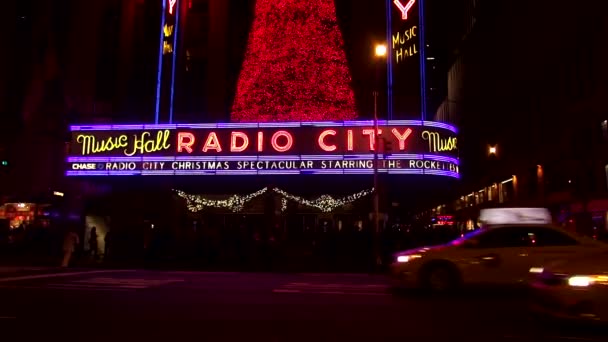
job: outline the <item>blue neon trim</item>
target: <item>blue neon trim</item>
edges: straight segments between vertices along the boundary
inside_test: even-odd
[[[387,118],[392,121],[393,117],[393,72],[392,37],[392,0],[386,0],[386,15],[387,19],[386,36],[386,41],[387,47],[389,52],[387,56]]]
[[[426,74],[426,49],[425,26],[425,9],[424,0],[419,0],[419,14],[420,36],[421,47],[420,60],[420,76],[421,98],[421,120],[426,120],[427,116]]]
[[[319,122],[286,122],[271,126],[267,123],[218,123],[196,124],[169,124],[153,125],[149,124],[119,125],[76,125],[70,126],[70,131],[87,131],[120,130],[130,130],[147,129],[152,130],[159,129],[167,129],[171,130],[178,129],[208,129],[239,128],[243,129],[250,128],[266,128],[270,127],[279,128],[318,127],[373,127],[373,121],[364,120],[366,121],[356,121],[330,122],[323,125]],[[456,127],[452,125],[440,122],[415,120],[378,120],[379,126],[425,126],[445,129],[457,133],[458,131]]]
[[[171,79],[170,97],[169,118],[169,123],[173,123],[174,100],[175,86],[175,77],[176,61],[178,52],[177,47],[177,43],[179,27],[180,2],[181,1],[177,0],[174,8],[175,12],[175,26],[173,46],[172,72]]]
[[[155,117],[155,124],[159,124],[160,112],[161,85],[162,79],[162,74],[163,52],[164,32],[164,28],[166,17],[166,1],[162,0],[162,9],[160,31],[159,53],[158,64],[157,77],[156,94]]]
[[[338,169],[334,170],[316,169],[311,169],[307,170],[165,170],[117,171],[67,171],[65,176],[134,176],[138,175],[149,176],[164,176],[201,175],[289,175],[312,174],[330,174],[334,175],[363,174],[372,174],[374,169]],[[377,172],[398,175],[427,175],[449,177],[459,179],[460,175],[456,172],[436,170],[410,169],[403,169],[399,170],[393,169],[379,169]]]

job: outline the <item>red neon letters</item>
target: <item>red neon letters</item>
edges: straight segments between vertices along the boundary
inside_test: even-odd
[[[374,131],[374,129],[365,129],[362,131],[363,135],[369,136],[369,147],[370,151],[375,151],[376,147],[376,143],[377,137],[376,139],[376,134]],[[378,129],[377,134],[380,135],[382,134],[382,130],[380,129]]]
[[[179,132],[177,136],[178,141],[177,144],[177,153],[182,152],[185,150],[189,153],[193,152],[192,146],[195,142],[195,138],[194,134],[186,132]]]
[[[327,145],[325,142],[325,138],[329,135],[335,136],[338,133],[334,130],[325,130],[320,134],[318,139],[318,143],[322,150],[329,152],[335,151],[338,147],[335,145]]]
[[[207,152],[210,150],[214,150],[217,152],[221,152],[222,148],[219,140],[216,133],[215,132],[211,132],[208,136],[206,141],[203,147],[203,152]]]
[[[281,153],[301,151],[293,151],[297,142],[301,146],[297,149],[316,148],[307,144],[315,144],[319,152],[352,152],[359,151],[363,153],[376,150],[376,140],[385,133],[387,135],[386,139],[391,139],[398,147],[398,151],[406,151],[407,141],[413,135],[414,129],[406,127],[390,127],[383,132],[383,129],[363,128],[356,129],[324,129],[315,134],[314,140],[310,141],[307,134],[301,138],[293,132],[284,129],[272,132],[266,131],[231,131],[227,132],[217,131],[208,131],[202,137],[190,132],[177,132],[176,152],[192,154],[196,151],[201,151],[205,153],[220,153],[224,151],[231,153],[256,152],[260,153],[273,151]],[[270,136],[267,140],[264,135]]]
[[[410,0],[406,3],[408,4],[403,5],[401,0],[393,0],[394,3],[401,12],[402,13],[402,17],[403,21],[408,19],[408,14],[411,9],[414,5],[416,1],[417,0]]]
[[[173,15],[174,8],[177,1],[178,0],[168,0],[169,10],[169,14]]]
[[[290,150],[293,146],[294,141],[293,137],[289,132],[285,131],[278,131],[273,135],[271,140],[271,144],[275,151],[280,152],[286,152]],[[286,141],[285,145],[279,145],[279,138],[282,138],[280,137],[284,137]]]
[[[240,132],[232,132],[231,136],[231,140],[230,151],[233,152],[242,152],[246,150],[248,148],[249,144],[249,139],[246,133]],[[241,139],[241,143],[239,146],[237,139]]]
[[[257,151],[259,152],[263,152],[263,145],[264,147],[263,141],[264,143],[263,136],[264,138],[263,132],[258,132],[258,138]]]
[[[393,134],[397,139],[399,143],[399,150],[404,152],[405,148],[405,142],[407,139],[412,133],[413,132],[411,128],[406,129],[404,133],[402,134],[395,128],[393,128],[392,131]]]

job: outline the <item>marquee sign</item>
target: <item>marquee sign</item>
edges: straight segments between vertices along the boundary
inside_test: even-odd
[[[426,113],[423,100],[427,98],[423,93],[425,87],[423,86],[425,76],[422,61],[425,48],[423,18],[421,18],[421,9],[423,9],[423,0],[393,0],[388,20],[390,25],[387,37],[389,52],[389,62],[391,66],[392,108],[393,118],[404,119],[421,118],[421,113]]]
[[[380,121],[376,132],[373,121],[325,122],[237,123],[157,125],[117,125],[71,126],[72,136],[67,164],[67,176],[132,175],[247,175],[270,174],[369,174],[373,172],[375,151],[379,153],[377,169],[382,173],[395,174],[424,174],[459,177],[456,129],[444,123],[408,120]]]

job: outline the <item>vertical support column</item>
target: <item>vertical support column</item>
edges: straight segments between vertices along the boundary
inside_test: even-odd
[[[420,52],[420,76],[421,98],[421,120],[426,120],[427,116],[427,101],[426,70],[426,49],[425,26],[425,0],[419,0],[419,22],[420,28],[419,32],[420,36],[420,43],[421,47]]]
[[[177,46],[178,40],[180,20],[180,0],[176,0],[175,6],[173,11],[175,18],[173,37],[173,54],[171,72],[170,98],[169,113],[169,124],[173,123],[174,103],[175,83],[176,63],[178,52]]]
[[[387,62],[387,119],[392,121],[393,117],[393,61],[392,46],[389,44],[392,44],[392,0],[386,0],[386,39],[387,51],[388,49],[386,64]]]
[[[160,32],[159,39],[158,63],[157,76],[156,93],[155,116],[155,124],[159,124],[160,114],[161,89],[162,77],[163,61],[164,39],[164,28],[166,19],[166,15],[167,7],[166,9],[167,0],[162,0],[161,11],[161,19],[159,31]]]

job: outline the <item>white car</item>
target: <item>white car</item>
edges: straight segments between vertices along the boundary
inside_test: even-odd
[[[529,268],[576,256],[597,253],[608,248],[605,244],[569,233],[562,229],[548,224],[538,224],[535,219],[533,223],[504,224],[492,225],[468,234],[446,245],[415,249],[395,254],[390,270],[395,285],[399,287],[420,287],[438,291],[445,291],[466,284],[525,284],[530,278]]]
[[[602,254],[555,263],[553,265],[533,268],[531,272],[537,276],[531,281],[532,293],[532,307],[535,312],[547,314],[553,317],[571,319],[579,319],[597,321],[608,323],[608,254]]]

